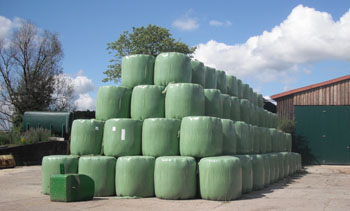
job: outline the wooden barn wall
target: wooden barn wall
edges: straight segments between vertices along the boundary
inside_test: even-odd
[[[346,80],[348,81],[344,81],[325,86],[313,89],[307,91],[294,94],[294,105],[350,105],[350,80]]]
[[[294,110],[293,99],[293,95],[291,95],[289,96],[283,97],[277,100],[277,114],[279,119],[283,119],[292,120],[294,119]]]
[[[287,96],[277,99],[277,112],[279,119],[283,119],[292,120],[294,119],[294,106],[297,105],[350,105],[350,80],[345,80],[347,81],[343,81],[325,86],[313,89]]]

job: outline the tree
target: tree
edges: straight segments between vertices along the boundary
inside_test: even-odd
[[[149,25],[146,27],[132,28],[132,33],[125,31],[122,33],[117,41],[109,43],[107,43],[108,47],[107,48],[110,54],[114,53],[114,58],[110,60],[111,64],[107,67],[110,68],[103,73],[107,76],[103,80],[103,82],[111,81],[114,80],[117,84],[121,77],[121,61],[124,56],[135,54],[147,54],[155,56],[163,52],[180,52],[186,54],[192,54],[196,49],[196,47],[190,47],[184,43],[179,40],[175,40],[172,36],[168,29],[164,28],[154,25]]]
[[[58,85],[62,83],[57,80],[57,76],[62,73],[61,61],[63,57],[62,47],[57,34],[45,30],[43,31],[38,28],[33,24],[28,21],[22,21],[20,25],[12,34],[9,40],[0,40],[0,83],[1,87],[0,94],[1,103],[0,112],[0,119],[4,121],[9,121],[18,126],[22,121],[22,116],[25,111],[33,110],[38,111],[47,111],[51,108],[63,110],[67,107],[66,105],[60,106],[54,106],[57,102],[62,101],[62,96],[67,97],[72,97],[73,88],[72,84],[67,84],[64,89]]]

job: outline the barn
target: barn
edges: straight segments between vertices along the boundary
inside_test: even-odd
[[[277,113],[280,121],[289,120],[294,123],[294,132],[293,141],[299,151],[307,158],[309,163],[318,164],[350,164],[350,74],[342,77],[304,87],[292,90],[271,96],[271,98],[277,102]]]

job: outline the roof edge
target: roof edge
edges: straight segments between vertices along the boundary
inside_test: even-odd
[[[303,92],[308,90],[335,83],[346,80],[350,80],[350,75],[346,75],[344,76],[330,80],[322,82],[307,86],[291,90],[277,94],[271,96],[271,99],[275,100],[279,98],[294,94],[299,92]]]

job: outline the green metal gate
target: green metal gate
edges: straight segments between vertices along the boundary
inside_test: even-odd
[[[305,144],[308,149],[308,151],[313,158],[312,163],[323,164],[350,164],[350,106],[295,106],[295,117],[296,139],[297,144]]]

